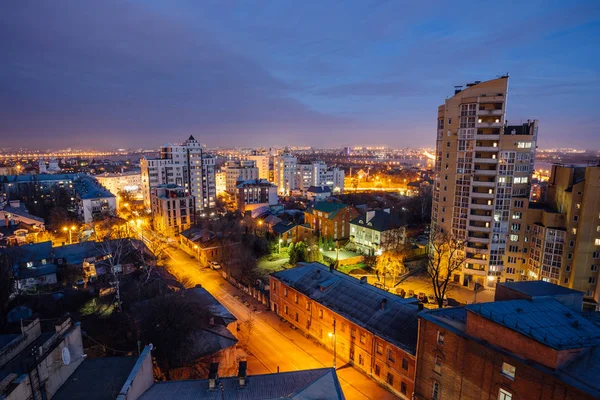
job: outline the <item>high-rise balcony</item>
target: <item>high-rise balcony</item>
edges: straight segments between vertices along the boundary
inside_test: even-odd
[[[476,232],[489,233],[491,230],[491,226],[485,227],[487,226],[470,226],[467,228],[471,231]]]
[[[498,163],[498,159],[496,158],[487,158],[475,157],[474,160],[475,163],[490,164],[496,164]]]
[[[477,115],[480,116],[502,116],[503,114],[503,110],[501,109],[489,109],[491,110],[484,109],[480,109],[477,111]]]
[[[489,238],[481,237],[468,237],[468,241],[470,242],[477,243],[486,243],[486,244],[490,242],[490,240]]]
[[[488,222],[492,220],[492,215],[481,215],[473,214],[468,216],[468,219],[472,221],[479,221]]]
[[[502,122],[499,118],[497,123],[496,120],[490,121],[486,121],[478,122],[477,120],[476,127],[481,128],[498,128],[502,127]]]
[[[472,192],[471,194],[471,198],[482,199],[490,199],[490,200],[494,198],[494,193],[482,192]]]
[[[498,174],[497,173],[496,169],[476,169],[472,172],[476,175],[494,176]]]
[[[477,151],[498,152],[499,150],[500,149],[496,146],[491,145],[479,144],[476,143],[475,146],[475,150]]]
[[[488,254],[489,250],[485,247],[478,247],[476,244],[472,243],[467,243],[465,250],[466,253],[479,254]]]
[[[490,188],[494,188],[496,184],[495,181],[487,181],[473,180],[472,182],[472,186],[475,187],[481,187]]]
[[[469,205],[470,210],[471,209],[478,210],[493,210],[494,206],[491,204],[481,204],[473,203]]]

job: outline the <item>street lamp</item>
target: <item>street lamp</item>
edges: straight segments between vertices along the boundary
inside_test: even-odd
[[[278,242],[278,247],[279,245],[278,252],[280,256],[281,254],[281,243],[284,241],[280,238]]]
[[[71,226],[70,228],[66,227],[63,227],[63,231],[67,232],[68,230],[69,234],[69,244],[72,244],[72,230],[73,232],[76,228],[76,226]]]
[[[333,324],[333,333],[331,332],[328,333],[328,336],[332,339],[333,343],[333,367],[335,370],[336,366],[336,322],[334,319]]]

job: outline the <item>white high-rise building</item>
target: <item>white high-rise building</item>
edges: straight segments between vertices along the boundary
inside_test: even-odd
[[[202,145],[191,136],[182,144],[167,144],[161,147],[159,158],[151,159],[143,157],[141,161],[143,196],[146,207],[150,209],[150,194],[152,189],[164,184],[174,184],[182,187],[196,199],[195,203],[196,211],[204,211],[216,207],[216,194],[215,161],[211,154],[206,153]]]
[[[315,161],[308,164],[298,164],[297,184],[296,188],[305,192],[312,186],[328,186],[332,192],[337,193],[343,192],[344,186],[344,170],[337,168],[327,168],[326,162],[320,161]]]
[[[282,155],[274,157],[274,182],[278,189],[278,193],[281,195],[288,195],[292,189],[296,188],[297,184],[297,169],[298,167],[297,158],[289,154],[285,153]]]
[[[258,153],[246,156],[247,160],[255,161],[255,165],[258,169],[258,178],[268,180],[269,178],[269,168],[270,156],[266,153]]]

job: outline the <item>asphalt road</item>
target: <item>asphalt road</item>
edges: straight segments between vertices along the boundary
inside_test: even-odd
[[[169,252],[170,259],[166,268],[179,280],[193,285],[200,284],[207,290],[233,314],[244,327],[250,325],[246,321],[251,320],[252,329],[250,329],[245,347],[248,352],[248,374],[258,374],[290,371],[333,366],[333,353],[292,328],[263,305],[257,302],[229,283],[215,271],[199,267],[198,262],[182,251],[170,249]],[[385,389],[366,376],[349,366],[338,363],[338,375],[346,399],[397,399],[398,397]]]

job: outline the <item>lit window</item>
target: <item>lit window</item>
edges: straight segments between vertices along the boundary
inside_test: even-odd
[[[596,246],[600,246],[600,238],[596,238],[595,240],[595,244]]]
[[[437,342],[439,345],[443,345],[444,343],[444,333],[440,331],[438,331],[437,334]]]
[[[433,382],[432,393],[432,400],[439,400],[440,398],[440,384],[437,382]],[[505,399],[505,400],[509,400],[512,398],[507,398],[509,399]]]
[[[499,392],[498,400],[512,400],[513,398],[512,393],[509,392],[501,388],[500,387]]]
[[[512,379],[516,378],[515,377],[516,368],[513,366],[505,362],[503,362],[502,367],[502,374]]]

